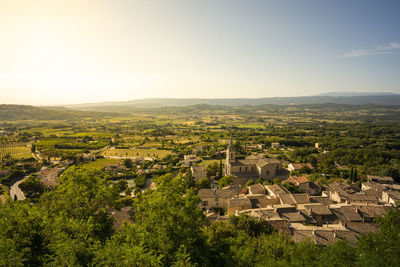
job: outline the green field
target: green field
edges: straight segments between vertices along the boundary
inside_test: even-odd
[[[219,164],[220,160],[216,160],[212,159],[213,160],[204,160],[198,165],[202,165],[207,166],[212,164],[215,163]],[[224,160],[222,160],[222,164],[224,165]]]
[[[102,155],[106,157],[142,157],[163,158],[172,153],[168,150],[148,149],[111,149],[102,152]]]
[[[105,165],[109,164],[113,164],[120,163],[121,161],[120,159],[102,158],[91,162],[87,163],[84,164],[85,167],[92,167],[97,169],[101,169],[105,167]]]
[[[30,147],[26,146],[2,146],[4,147],[0,147],[0,161],[4,156],[9,155],[15,159],[24,159],[33,157],[31,152]]]

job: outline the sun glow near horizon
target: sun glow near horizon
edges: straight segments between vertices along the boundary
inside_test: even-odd
[[[359,24],[354,23],[353,29],[341,30],[358,6],[341,3],[337,4],[337,13],[324,13],[331,10],[318,2],[306,3],[314,10],[307,10],[295,1],[288,4],[264,1],[245,3],[241,1],[127,1],[89,0],[85,1],[15,0],[0,0],[0,103],[41,104],[45,105],[134,99],[153,97],[191,98],[254,97],[309,95],[331,91],[390,91],[399,92],[400,79],[397,73],[399,58],[397,47],[392,45],[384,53],[376,53],[374,47],[389,47],[385,44],[398,44],[399,34],[393,31],[380,31],[375,34],[378,44],[371,43],[366,26],[384,27],[381,21],[369,19],[378,11],[373,8],[363,10]],[[344,14],[342,20],[331,23],[341,10],[351,10],[348,14]],[[394,8],[383,10],[388,18],[394,15]],[[356,32],[360,35],[352,40],[348,36]],[[330,16],[332,20],[323,19],[319,14]]]

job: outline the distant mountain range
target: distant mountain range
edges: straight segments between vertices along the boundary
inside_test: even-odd
[[[362,93],[343,92],[339,93],[327,93],[320,95],[311,96],[289,97],[250,98],[217,98],[213,99],[199,98],[153,98],[116,102],[109,102],[93,103],[70,105],[65,107],[71,109],[91,111],[124,112],[130,112],[140,108],[180,107],[204,104],[209,105],[232,106],[243,106],[248,105],[252,106],[271,105],[293,105],[316,104],[322,104],[329,103],[336,104],[359,105],[371,104],[374,105],[400,105],[400,94],[388,93]]]
[[[329,96],[338,97],[342,97],[347,96],[345,97],[352,96],[385,96],[396,95],[395,93],[391,92],[329,92],[327,93],[319,94],[319,96]]]

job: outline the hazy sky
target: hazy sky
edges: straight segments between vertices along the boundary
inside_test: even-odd
[[[199,97],[203,98],[291,96],[316,94],[334,91],[363,91],[400,92],[400,1],[333,0],[324,1],[210,0],[180,0],[141,0],[65,0],[0,0],[0,103],[37,104],[56,104],[124,100],[153,97]]]

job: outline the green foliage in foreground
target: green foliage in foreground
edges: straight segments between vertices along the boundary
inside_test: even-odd
[[[118,231],[112,228],[113,219],[108,210],[118,208],[120,201],[118,186],[111,186],[108,180],[97,169],[78,167],[73,167],[64,172],[59,184],[54,191],[44,193],[36,202],[8,202],[0,208],[0,266],[41,266],[45,265],[58,266],[400,266],[400,209],[394,209],[378,221],[381,231],[377,234],[366,235],[360,239],[356,247],[352,247],[343,240],[324,247],[319,246],[307,241],[296,244],[292,242],[290,236],[275,232],[262,221],[258,221],[246,216],[231,217],[228,222],[208,223],[198,206],[200,199],[187,184],[183,176],[174,177],[168,174],[157,179],[157,189],[137,196],[133,203],[133,224],[124,224]]]

